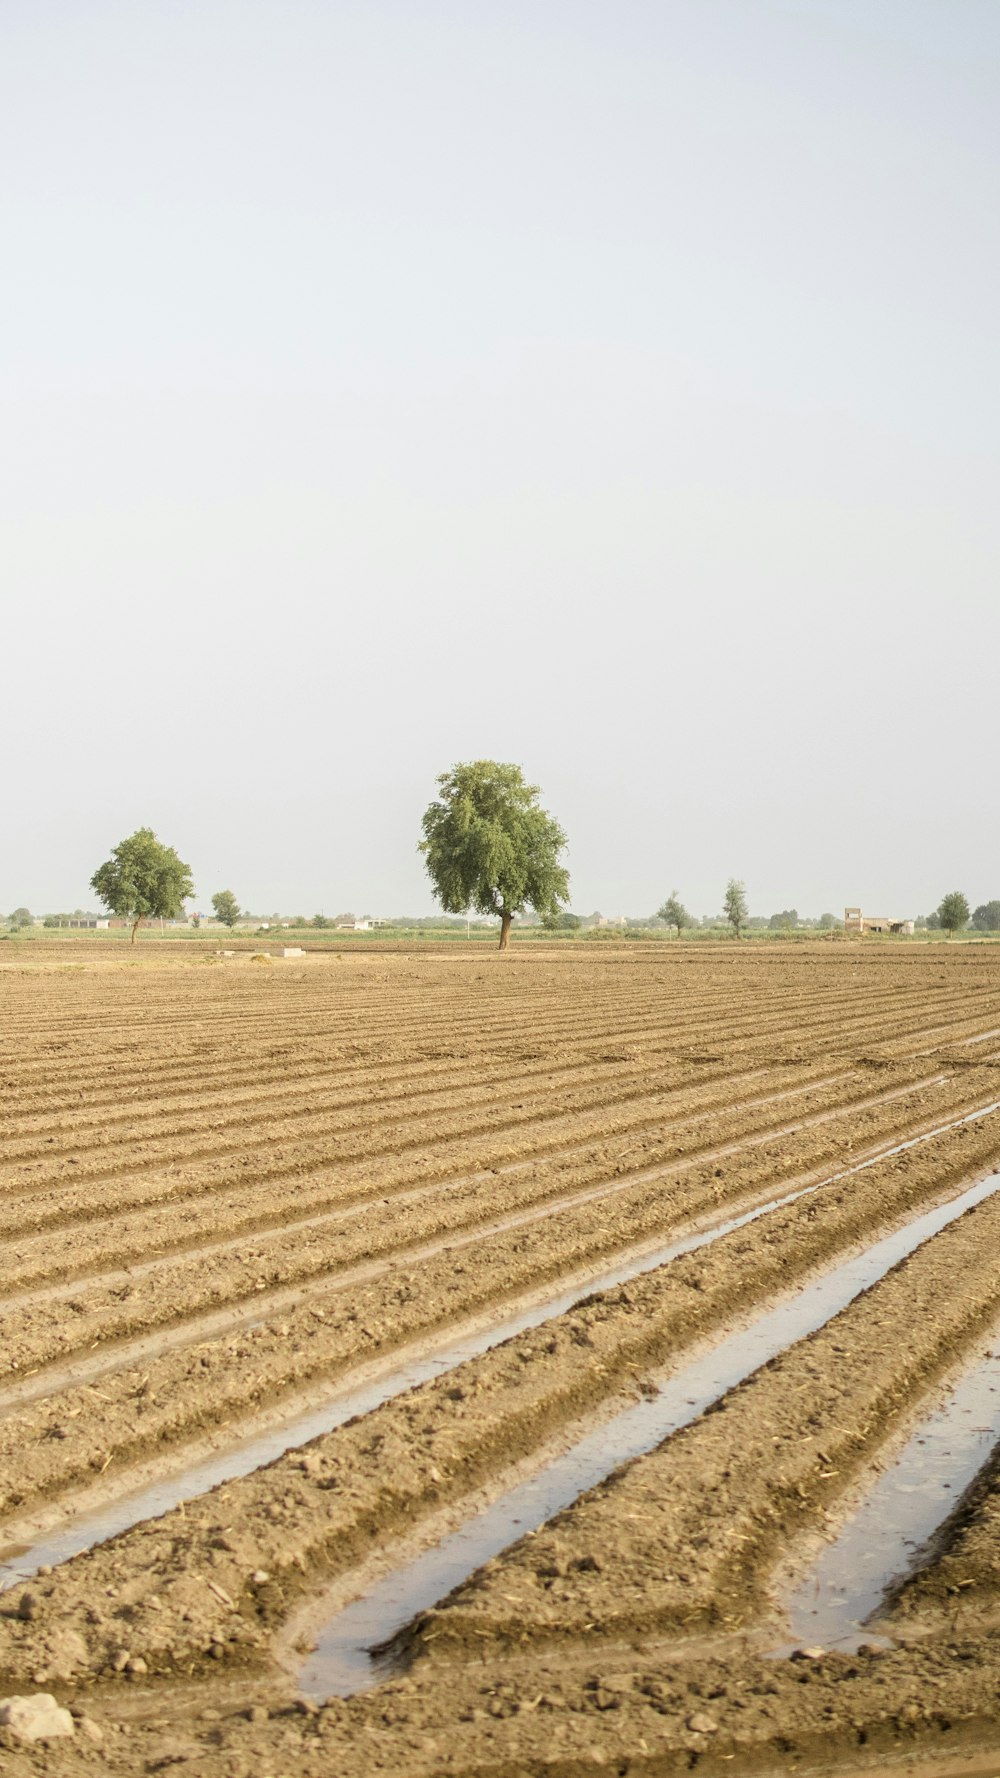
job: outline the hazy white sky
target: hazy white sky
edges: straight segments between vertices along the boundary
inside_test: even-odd
[[[432,910],[415,842],[437,772],[484,755],[521,762],[568,830],[575,908],[647,912],[675,885],[696,911],[718,908],[727,875],[746,878],[752,909],[924,911],[955,885],[978,901],[1000,894],[994,815],[998,609],[1000,9],[995,0],[229,0],[6,0],[0,11],[2,329],[3,819],[0,908],[89,905],[88,876],[121,836],[149,823],[193,865],[201,906],[222,885],[256,908]]]

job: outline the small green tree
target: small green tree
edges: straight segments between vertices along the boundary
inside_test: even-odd
[[[683,929],[691,927],[694,923],[692,917],[680,901],[674,889],[657,911],[657,918],[662,919],[667,925],[675,927],[678,940]]]
[[[530,905],[541,915],[557,912],[568,896],[569,874],[558,858],[565,844],[564,830],[538,803],[539,787],[527,784],[518,765],[482,760],[458,765],[438,778],[441,796],[427,808],[422,820],[423,838],[419,845],[437,898],[445,912],[458,914],[469,908],[500,919],[500,949],[507,948],[512,917]]]
[[[211,899],[214,912],[217,919],[230,929],[234,927],[240,916],[239,903],[231,890],[223,890],[214,894]]]
[[[131,943],[135,943],[139,924],[146,917],[175,918],[181,913],[183,901],[194,893],[190,867],[180,860],[175,850],[160,843],[151,828],[141,828],[116,846],[111,856],[94,874],[90,884],[101,900],[117,917],[132,920]]]
[[[25,906],[14,909],[9,918],[9,924],[17,931],[30,927],[33,923],[30,911]]]
[[[969,903],[963,893],[955,891],[944,896],[937,910],[940,927],[946,930],[951,937],[968,923],[970,915]]]
[[[314,929],[325,929],[330,925],[330,921],[323,913],[319,913],[312,917],[311,924]]]
[[[727,884],[723,906],[726,920],[732,928],[734,937],[738,939],[747,922],[749,912],[744,882],[731,877]]]
[[[841,924],[837,917],[831,913],[823,913],[818,921],[818,925],[821,930],[827,931],[835,928]]]
[[[972,925],[976,930],[984,932],[993,932],[1000,931],[1000,900],[992,900],[977,907],[972,916]]]

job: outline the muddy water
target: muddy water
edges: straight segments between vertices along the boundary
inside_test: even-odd
[[[405,1656],[391,1642],[419,1613],[434,1606],[485,1562],[542,1524],[628,1460],[652,1450],[791,1343],[817,1329],[915,1249],[969,1209],[1000,1191],[1000,1174],[994,1174],[944,1205],[925,1213],[810,1284],[804,1292],[764,1314],[665,1381],[654,1396],[624,1410],[423,1554],[386,1577],[328,1621],[298,1676],[302,1691],[314,1697],[345,1696],[369,1687],[405,1664]]]
[[[875,1480],[856,1513],[800,1579],[784,1604],[794,1647],[805,1643],[850,1650],[877,1639],[865,1626],[873,1620],[891,1588],[929,1554],[928,1544],[991,1454],[1000,1431],[1000,1326],[991,1331],[992,1348],[979,1357],[917,1428],[889,1468]]]

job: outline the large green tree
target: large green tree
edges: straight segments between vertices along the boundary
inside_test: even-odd
[[[951,935],[963,928],[969,922],[970,912],[968,900],[962,892],[955,891],[945,895],[936,911],[941,927]]]
[[[723,905],[725,917],[733,930],[734,937],[739,938],[742,930],[746,925],[749,911],[744,882],[731,877],[727,884]]]
[[[234,893],[229,890],[223,890],[213,894],[211,900],[214,913],[219,922],[231,929],[235,926],[240,916],[240,911],[238,901]]]
[[[143,917],[176,918],[182,911],[183,900],[195,894],[190,867],[181,860],[175,850],[158,841],[152,828],[141,828],[116,846],[111,856],[92,876],[91,886],[105,905],[118,917],[132,921],[131,943],[135,943],[138,929]]]
[[[994,899],[977,907],[972,916],[972,924],[976,930],[986,932],[1000,931],[1000,900]]]
[[[691,927],[694,923],[692,917],[678,898],[677,893],[674,889],[657,911],[657,918],[661,919],[668,925],[676,928],[677,937],[679,938],[683,929]]]
[[[558,858],[567,840],[562,827],[538,804],[539,787],[527,784],[518,765],[483,760],[457,765],[437,779],[440,796],[423,814],[421,850],[438,900],[446,913],[460,913],[469,908],[500,919],[500,949],[507,948],[512,917],[531,905],[540,915],[555,914],[569,896],[569,874]]]

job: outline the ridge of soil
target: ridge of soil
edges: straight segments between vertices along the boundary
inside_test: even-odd
[[[318,1709],[298,1699],[278,1656],[326,1596],[349,1596],[358,1576],[485,1502],[737,1323],[1000,1164],[1000,952],[987,946],[673,946],[319,954],[271,969],[143,944],[135,957],[61,940],[0,956],[0,1227],[7,1264],[0,1285],[0,1563],[13,1544],[291,1417],[422,1352],[477,1327],[483,1336],[517,1305],[561,1296],[616,1263],[814,1183],[820,1189],[558,1313],[278,1459],[0,1594],[2,1690],[51,1689],[89,1720],[70,1741],[30,1750],[0,1729],[4,1774],[142,1773],[186,1766],[200,1778],[359,1778],[375,1772],[576,1778],[602,1771],[859,1777],[864,1770],[978,1770],[1000,1736],[1000,1513],[995,1470],[983,1474],[895,1604],[896,1647],[791,1661],[761,1656],[771,1575],[805,1530],[820,1534],[843,1496],[1000,1311],[995,1200],[944,1229],[817,1334],[792,1346],[707,1413],[500,1558],[415,1628],[411,1672]]]

